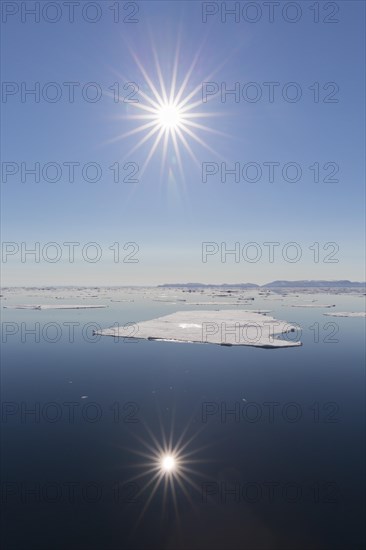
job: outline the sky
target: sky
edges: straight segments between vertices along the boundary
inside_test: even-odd
[[[365,279],[364,264],[365,203],[364,66],[365,4],[357,1],[329,3],[304,1],[275,5],[271,22],[268,3],[239,2],[78,2],[72,23],[65,3],[35,16],[22,10],[46,5],[41,2],[2,2],[2,285],[150,285],[183,282],[225,283],[252,282],[262,284],[275,279]],[[165,103],[161,81],[169,94],[175,80],[173,100],[184,81],[181,99],[194,115],[180,132],[186,144],[170,126],[152,152],[160,127],[137,129],[152,122],[151,101]],[[236,5],[241,9],[234,16],[224,12]],[[158,132],[140,144],[152,128]],[[26,170],[37,167],[39,178]],[[39,86],[39,94],[25,93]]]

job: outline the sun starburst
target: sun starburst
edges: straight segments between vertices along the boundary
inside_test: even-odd
[[[184,115],[181,113],[180,109],[173,104],[167,103],[162,106],[158,111],[157,116],[158,122],[161,126],[163,128],[167,131],[171,131],[180,128],[184,119]]]
[[[119,118],[132,120],[139,123],[134,128],[114,139],[122,139],[135,135],[141,134],[140,139],[128,153],[128,157],[146,144],[150,144],[146,157],[140,171],[141,177],[154,155],[160,151],[161,157],[161,174],[168,172],[167,159],[169,148],[172,148],[174,158],[182,176],[184,175],[182,156],[182,151],[186,152],[200,170],[201,166],[192,147],[193,143],[219,158],[219,156],[203,137],[201,133],[225,135],[225,134],[203,123],[203,119],[211,119],[223,113],[207,111],[207,103],[202,101],[202,84],[211,78],[218,68],[210,74],[201,82],[195,85],[192,83],[194,70],[198,62],[199,51],[195,56],[188,70],[179,78],[178,74],[179,58],[179,44],[178,44],[170,76],[164,79],[160,61],[156,49],[152,47],[156,76],[151,76],[134,51],[130,51],[135,63],[144,79],[144,86],[138,86],[137,95],[137,100],[128,105],[137,113],[123,115]],[[214,99],[214,94],[209,99]]]

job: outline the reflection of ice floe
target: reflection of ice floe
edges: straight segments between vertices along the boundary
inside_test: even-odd
[[[331,313],[324,313],[322,314],[326,316],[341,317],[366,317],[366,312],[333,312]]]
[[[38,310],[59,309],[87,309],[104,308],[108,307],[104,305],[66,305],[62,304],[46,305],[42,304],[40,305],[20,305],[8,306],[4,306],[4,308],[13,309],[27,309]]]
[[[224,345],[243,345],[270,348],[301,346],[301,342],[297,340],[286,338],[287,333],[298,331],[298,327],[264,314],[246,310],[193,311],[181,311],[155,319],[138,323],[137,328],[133,335],[126,334],[126,327],[122,326],[96,331],[97,335],[141,339],[197,343],[210,343]],[[277,337],[282,336],[282,340]]]

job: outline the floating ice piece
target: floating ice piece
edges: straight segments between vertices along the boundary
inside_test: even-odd
[[[6,309],[40,309],[40,306],[30,305],[16,305],[12,306],[2,306]]]
[[[366,312],[333,312],[331,313],[324,313],[322,314],[326,316],[341,317],[366,317]]]
[[[290,308],[291,307],[295,307],[312,308],[330,308],[335,307],[335,304],[308,304],[303,303],[299,304],[291,304]]]
[[[241,306],[246,303],[244,302],[218,301],[207,301],[205,302],[185,302],[185,305],[190,306],[194,305],[201,306],[218,305],[223,306],[221,305]]]
[[[87,309],[102,308],[106,308],[106,305],[70,305],[58,304],[48,305],[43,304],[39,305],[20,305],[8,306],[4,306],[4,308],[13,309],[27,309],[38,310],[59,309]]]
[[[265,315],[261,313],[245,310],[223,310],[217,311],[194,310],[190,311],[181,311],[148,321],[144,321],[136,325],[137,329],[133,335],[127,334],[124,326],[95,331],[97,335],[128,338],[197,343],[210,343],[224,345],[242,345],[269,348],[302,346],[301,342],[288,339],[278,339],[277,335],[285,338],[287,333],[296,331],[298,327]]]

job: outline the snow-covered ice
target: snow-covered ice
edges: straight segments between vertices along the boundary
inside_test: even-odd
[[[200,306],[219,305],[225,305],[238,306],[242,306],[247,302],[239,302],[219,301],[206,301],[204,302],[185,302],[185,305],[190,306],[195,305]]]
[[[335,307],[335,304],[311,304],[300,303],[296,304],[291,304],[290,308],[291,307],[295,307],[310,308],[330,308]]]
[[[322,314],[326,316],[341,317],[366,317],[366,312],[333,312],[331,313],[324,313]]]
[[[76,305],[54,304],[40,304],[38,305],[24,305],[4,306],[2,307],[9,309],[27,309],[38,310],[59,309],[85,309],[106,308],[106,305]]]
[[[126,327],[122,326],[96,331],[97,335],[141,339],[197,343],[208,343],[224,345],[242,345],[269,348],[276,348],[302,346],[301,342],[293,339],[285,339],[287,333],[296,331],[298,327],[264,314],[246,310],[226,310],[214,311],[195,310],[191,311],[179,311],[169,315],[138,323],[136,332],[132,335],[126,334]],[[276,338],[281,335],[284,339]]]

